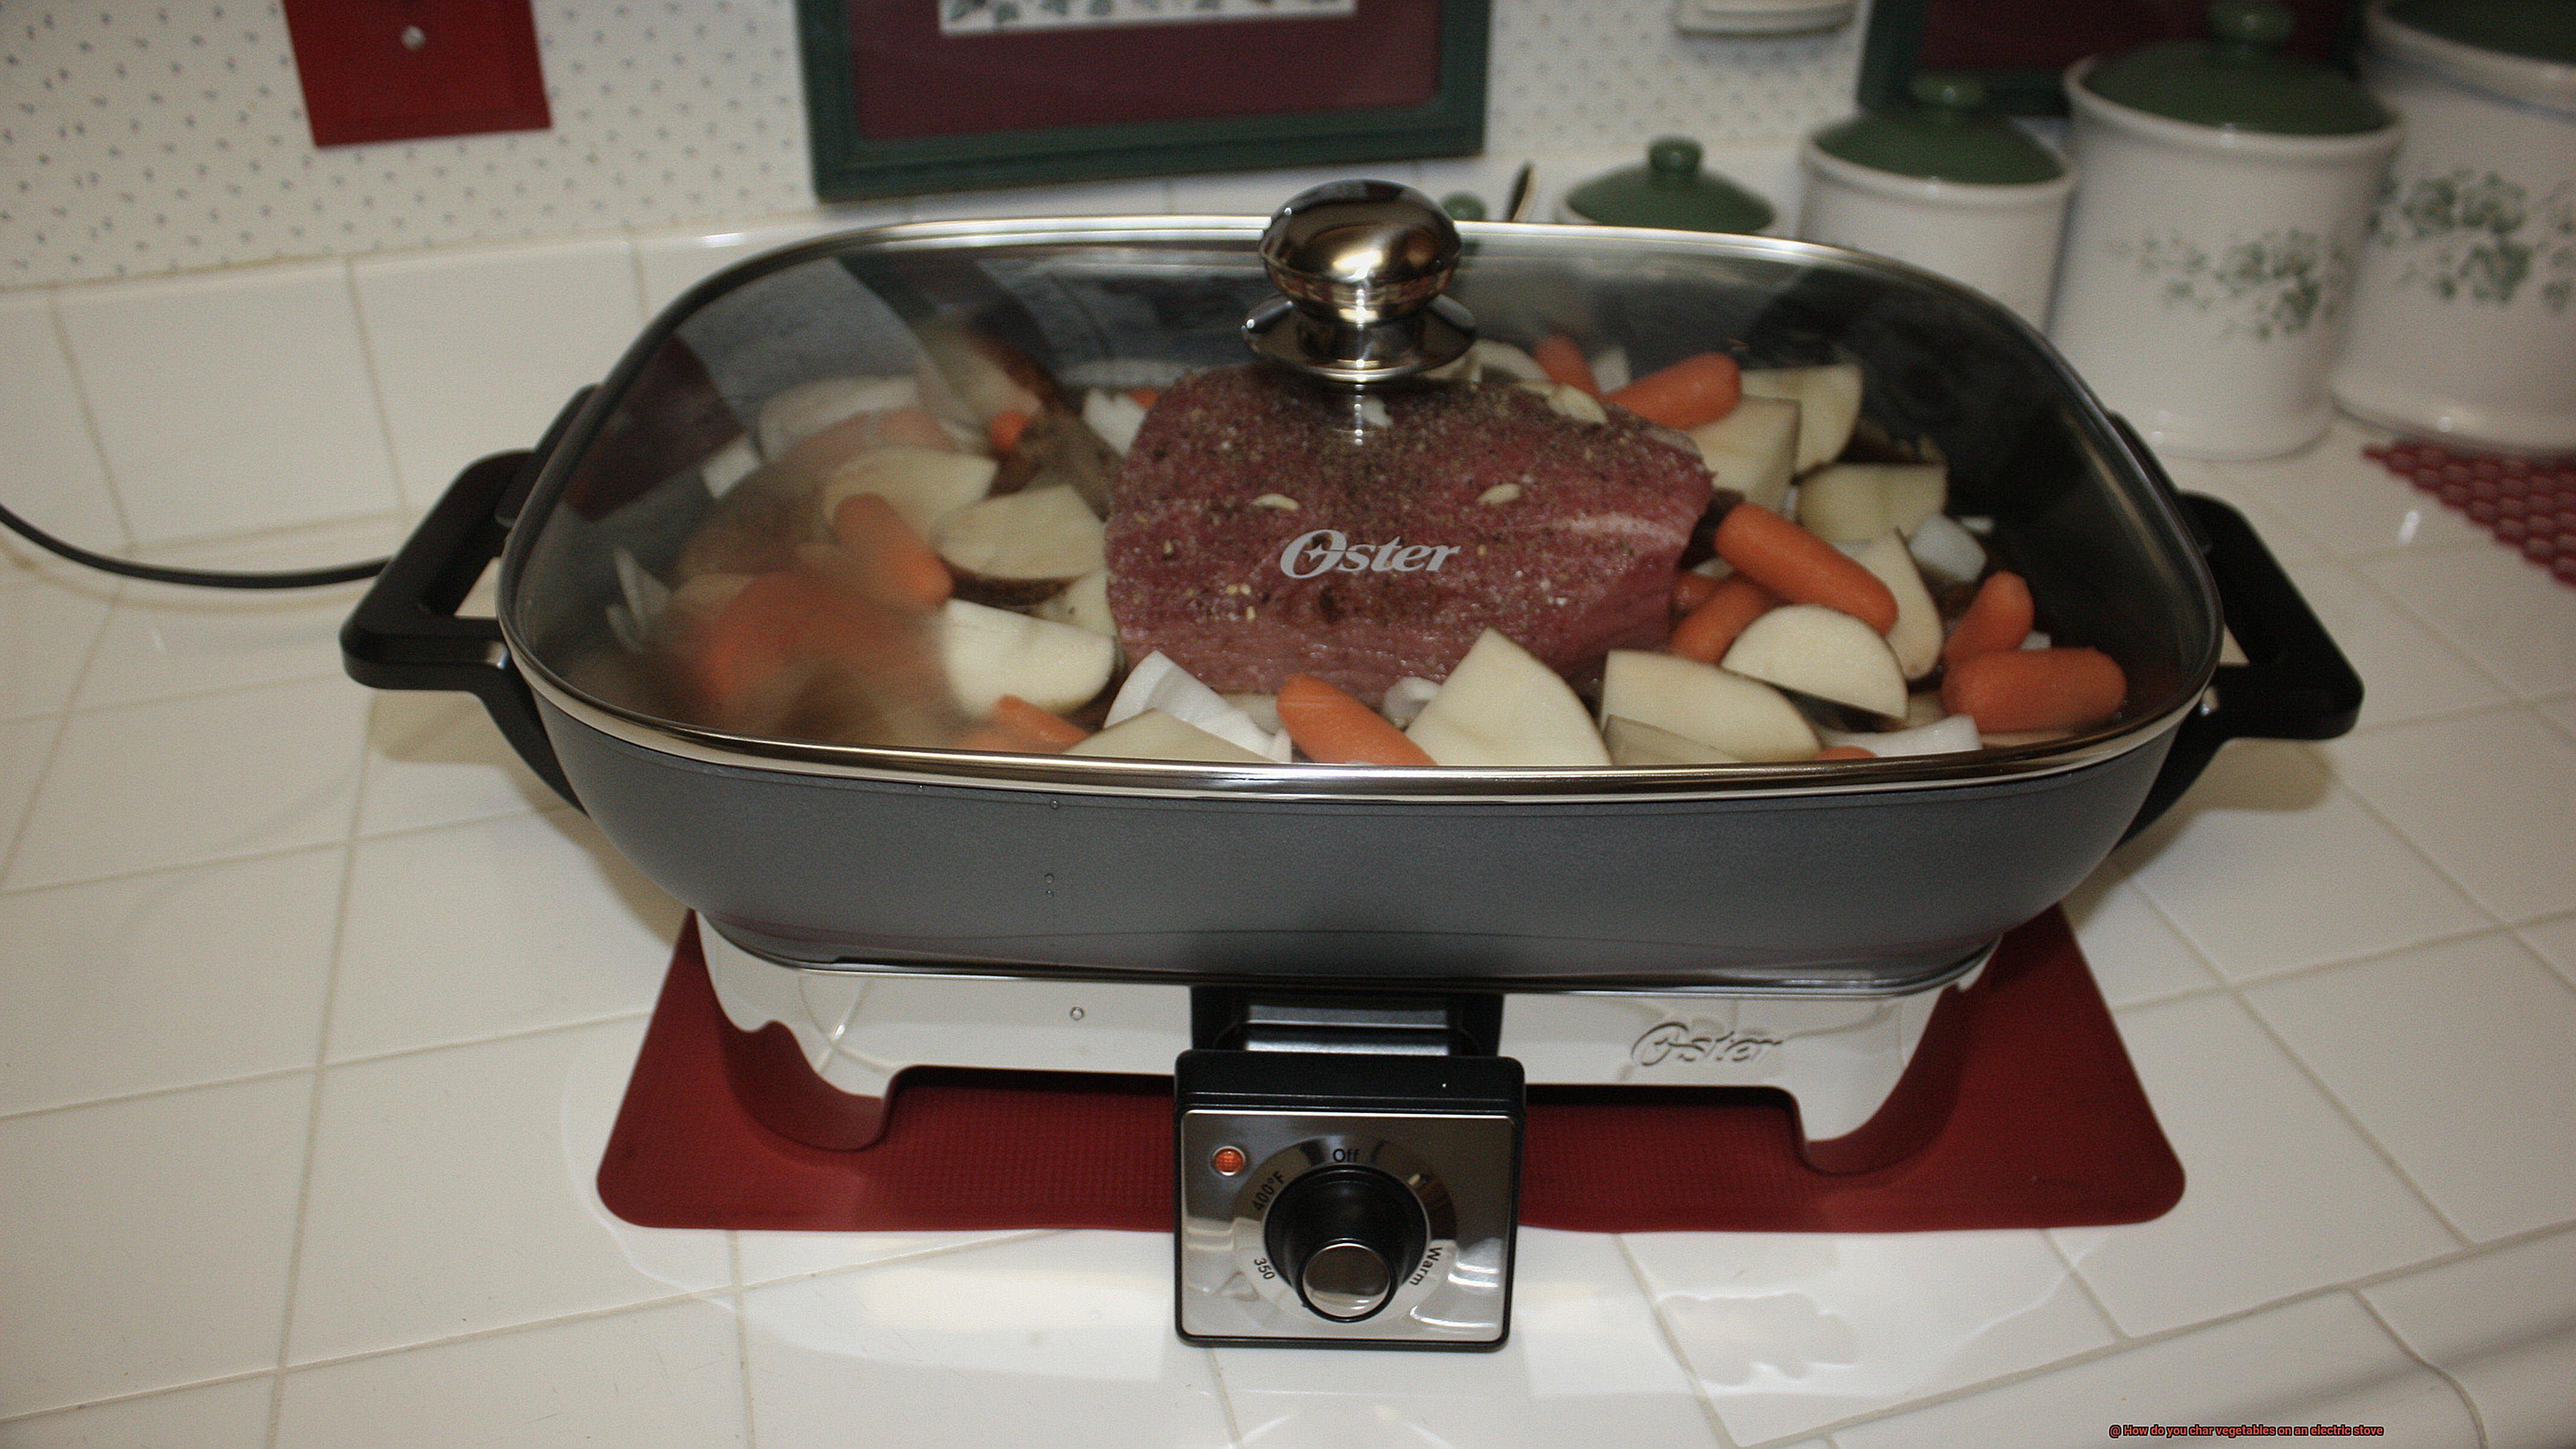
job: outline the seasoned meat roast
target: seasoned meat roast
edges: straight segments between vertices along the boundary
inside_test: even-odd
[[[1311,673],[1373,703],[1404,676],[1442,680],[1487,627],[1500,631],[1564,675],[1581,675],[1613,648],[1657,648],[1666,639],[1673,572],[1694,525],[1712,504],[1709,470],[1671,436],[1621,411],[1594,423],[1561,414],[1536,392],[1509,383],[1436,387],[1374,399],[1393,425],[1356,430],[1353,401],[1254,365],[1207,370],[1177,383],[1157,400],[1122,464],[1106,532],[1110,607],[1131,660],[1159,650],[1219,692],[1274,692],[1292,673]]]

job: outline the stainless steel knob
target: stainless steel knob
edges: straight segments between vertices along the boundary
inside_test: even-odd
[[[1383,1305],[1393,1289],[1393,1270],[1377,1249],[1358,1241],[1345,1240],[1326,1244],[1307,1257],[1298,1286],[1302,1298],[1321,1316],[1338,1321],[1355,1321],[1367,1317]]]
[[[1351,1323],[1369,1318],[1387,1305],[1400,1283],[1422,1263],[1427,1243],[1427,1225],[1422,1201],[1392,1175],[1378,1168],[1346,1164],[1315,1168],[1293,1179],[1274,1199],[1265,1217],[1264,1236],[1269,1255],[1313,1313],[1332,1322]]]
[[[1474,343],[1474,321],[1464,308],[1442,296],[1463,250],[1456,226],[1436,202],[1413,188],[1383,181],[1355,180],[1330,183],[1301,192],[1273,216],[1258,248],[1268,276],[1281,295],[1257,307],[1245,324],[1246,340],[1256,354],[1332,382],[1361,387],[1407,377],[1454,361]]]

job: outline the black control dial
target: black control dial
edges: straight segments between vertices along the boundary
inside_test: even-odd
[[[1381,1310],[1421,1261],[1426,1246],[1427,1226],[1423,1208],[1413,1193],[1392,1175],[1370,1166],[1340,1165],[1317,1168],[1296,1178],[1280,1191],[1263,1222],[1268,1255],[1311,1310],[1330,1321],[1357,1322]]]

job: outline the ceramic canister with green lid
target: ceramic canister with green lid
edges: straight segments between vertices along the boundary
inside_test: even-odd
[[[1913,105],[1858,116],[1818,130],[1801,150],[1808,181],[1798,234],[1804,239],[1878,253],[1963,281],[2002,301],[2036,326],[2045,321],[2073,172],[2063,160],[2010,122],[1984,109],[1984,86],[1972,77],[1926,72],[1913,78]]]
[[[2367,10],[2363,82],[2376,98],[2403,116],[2407,133],[2391,165],[2364,251],[2349,337],[2330,379],[2335,398],[2347,411],[2402,430],[2513,451],[2576,452],[2576,0],[2385,0]]]
[[[2210,39],[2161,42],[2068,69],[2072,159],[2084,177],[2071,208],[2049,335],[2109,408],[2125,414],[2158,449],[2185,457],[2245,459],[2287,453],[2320,437],[2332,416],[2325,380],[2345,324],[2373,198],[2402,132],[2395,115],[2350,80],[2325,65],[2283,52],[2294,17],[2273,0],[2218,0],[2209,7]]]

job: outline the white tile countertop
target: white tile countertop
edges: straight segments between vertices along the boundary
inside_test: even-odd
[[[510,760],[470,700],[369,694],[341,677],[333,634],[356,593],[214,597],[0,560],[0,1446],[863,1445],[2010,1445],[2099,1444],[2113,1423],[2381,1424],[2389,1444],[2561,1447],[2576,1439],[2576,597],[2357,455],[2366,435],[2343,426],[2299,458],[2175,472],[2246,507],[2369,682],[2362,728],[2341,742],[2233,745],[2181,807],[2084,886],[2071,910],[2190,1187],[2172,1214],[2132,1228],[1884,1236],[1523,1233],[1515,1335],[1493,1356],[1194,1349],[1171,1334],[1168,1240],[1123,1233],[805,1235],[637,1230],[611,1217],[590,1185],[680,914]],[[154,553],[237,566],[339,560],[392,542],[393,519]]]

